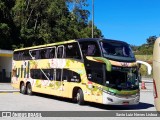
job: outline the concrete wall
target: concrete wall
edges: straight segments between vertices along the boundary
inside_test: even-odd
[[[12,57],[0,57],[0,71],[1,73],[4,68],[6,72],[6,77],[10,77],[10,73],[12,68]]]
[[[11,82],[11,76],[12,62],[13,51],[9,50],[1,50],[0,48],[0,82]]]

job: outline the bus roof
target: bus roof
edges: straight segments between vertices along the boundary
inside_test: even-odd
[[[126,43],[126,42],[119,40],[108,39],[102,38],[86,38],[82,39],[77,39],[75,40],[79,42],[86,41],[104,41],[117,42]]]
[[[67,44],[68,43],[77,42],[74,40],[70,40],[68,41],[56,42],[54,43],[41,45],[29,47],[17,49],[13,50],[16,51],[26,50],[39,48],[48,47],[55,45]]]
[[[107,41],[114,42],[118,42],[127,43],[119,40],[108,39],[100,38],[82,38],[80,39],[76,39],[67,41],[57,42],[54,43],[41,45],[29,47],[24,48],[16,49],[13,51],[17,51],[26,50],[39,48],[48,47],[55,45],[58,45],[70,43],[78,41],[78,42],[87,41]]]

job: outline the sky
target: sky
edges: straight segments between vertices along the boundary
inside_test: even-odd
[[[160,0],[94,0],[94,23],[102,32],[105,38],[113,39],[118,40],[124,41],[132,45],[134,45],[138,46],[146,43],[146,39],[150,37],[156,35],[158,38],[160,35]],[[93,19],[92,18],[92,0],[87,0],[89,5],[87,9],[90,11],[90,15],[89,20]]]

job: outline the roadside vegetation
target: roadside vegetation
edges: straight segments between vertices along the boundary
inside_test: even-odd
[[[17,48],[27,47],[41,44],[45,44],[73,39],[80,38],[91,38],[92,36],[92,21],[87,20],[89,19],[90,13],[87,9],[88,3],[87,5],[87,0],[0,0],[0,49],[6,49],[11,50]],[[99,38],[103,37],[101,30],[96,27],[96,25],[94,25],[94,37]]]
[[[135,55],[136,59],[139,60],[144,61],[148,63],[152,66],[152,55]],[[141,65],[140,72],[143,78],[144,77],[152,77],[153,73],[150,75],[147,74],[147,67],[145,65]]]
[[[88,5],[86,0],[0,0],[0,49],[4,49],[13,50],[17,48],[27,47],[41,44],[45,44],[73,39],[82,38],[92,38],[92,21],[88,20],[90,13],[87,9]],[[137,60],[145,61],[152,65],[152,60],[153,46],[157,36],[151,36],[146,39],[146,43],[140,46],[131,45],[132,48],[136,56]],[[101,30],[94,25],[94,38],[102,38],[103,36]],[[146,68],[142,64],[141,73],[144,77],[146,74]]]
[[[152,66],[153,51],[153,49],[154,43],[157,38],[156,36],[150,36],[150,37],[146,39],[146,43],[140,46],[136,46],[132,45],[132,48],[134,52],[136,59],[139,60],[144,61],[148,63]],[[148,76],[147,73],[147,69],[145,65],[141,65],[140,71],[142,76],[145,77],[152,77],[152,74]]]

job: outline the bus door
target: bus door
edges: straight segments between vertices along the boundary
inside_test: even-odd
[[[88,41],[90,42],[86,41],[88,42],[85,41],[80,43],[83,55],[84,55],[84,62],[87,75],[88,80],[91,81],[88,83],[96,83],[91,87],[89,88],[91,95],[88,97],[91,97],[91,100],[95,102],[100,102],[98,103],[102,102],[102,96],[100,94],[101,91],[97,88],[99,88],[99,85],[104,85],[105,73],[105,65],[102,63],[97,61],[91,60],[95,58],[93,57],[100,57],[101,55],[99,47],[97,43],[93,41]]]

